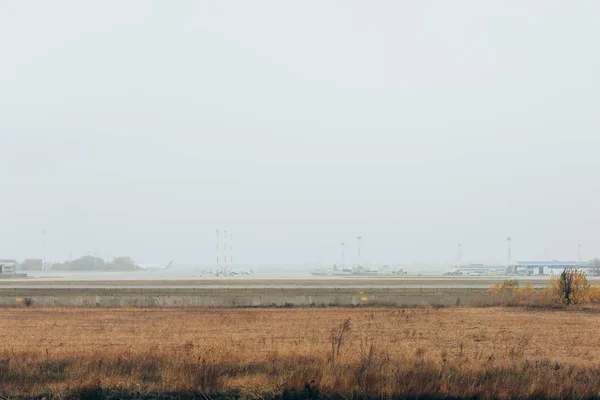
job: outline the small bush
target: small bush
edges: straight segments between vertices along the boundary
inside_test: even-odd
[[[520,286],[519,282],[516,280],[509,280],[505,281],[501,284],[497,284],[493,286],[489,289],[492,293],[511,292],[519,288]]]
[[[589,293],[588,298],[590,303],[596,304],[600,304],[600,285],[596,284],[593,284],[595,285],[589,287],[588,291]]]
[[[526,286],[518,288],[514,291],[515,297],[517,302],[528,302],[535,298],[536,291],[535,290],[531,284],[526,285]]]
[[[30,298],[28,297],[23,299],[23,302],[26,307],[30,307],[33,303],[33,300]]]
[[[493,285],[489,290],[492,295],[500,296],[499,303],[508,306],[512,306],[519,305],[519,300],[522,300],[523,296],[519,296],[520,285],[517,280],[508,280],[500,284]]]

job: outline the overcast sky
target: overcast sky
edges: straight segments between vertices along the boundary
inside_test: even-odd
[[[216,228],[234,232],[236,261],[247,263],[340,263],[339,242],[346,241],[347,261],[355,262],[356,235],[363,235],[364,258],[372,262],[455,262],[457,243],[463,244],[465,261],[506,262],[506,235],[512,235],[515,259],[543,259],[547,250],[551,258],[576,259],[579,242],[584,260],[600,254],[600,4],[596,1],[211,1],[35,1],[9,0],[0,2],[0,257],[42,257],[45,228],[48,259],[59,261],[94,251],[103,256],[131,255],[140,262],[213,263]]]

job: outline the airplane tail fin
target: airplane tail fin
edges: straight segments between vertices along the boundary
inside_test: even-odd
[[[173,263],[173,261],[170,261],[165,267],[165,269],[172,269]]]

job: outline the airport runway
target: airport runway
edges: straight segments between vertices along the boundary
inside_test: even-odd
[[[221,290],[252,289],[326,289],[332,290],[340,288],[371,289],[400,289],[404,288],[415,289],[421,288],[426,289],[445,289],[449,288],[460,289],[487,289],[491,285],[479,284],[449,284],[443,285],[439,284],[419,285],[373,285],[366,282],[364,284],[346,285],[275,285],[250,284],[246,285],[189,285],[185,286],[175,285],[138,285],[138,286],[114,284],[115,285],[99,285],[93,284],[83,285],[75,284],[11,285],[0,285],[0,289],[20,288],[21,289],[107,289],[163,289],[182,290],[187,289],[192,290],[196,289],[201,290],[217,289]],[[531,285],[535,288],[541,288],[546,285],[540,282],[540,284]]]
[[[131,274],[125,280],[122,274],[102,273],[95,273],[90,275],[80,273],[58,276],[49,274],[25,279],[10,279],[0,280],[0,288],[79,289],[203,289],[294,289],[298,288],[311,289],[360,288],[385,289],[419,288],[428,289],[443,289],[447,288],[466,289],[485,289],[509,279],[517,279],[521,285],[529,284],[536,288],[541,288],[547,285],[550,279],[546,276],[532,277],[484,276],[478,277],[450,276],[365,276],[342,277],[305,275],[300,277],[281,277],[253,275],[217,278],[213,276],[190,279],[183,279],[181,275],[177,276],[158,274],[153,275],[154,279],[132,279]]]

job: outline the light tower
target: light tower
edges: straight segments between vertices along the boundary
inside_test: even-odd
[[[341,250],[342,262],[341,266],[342,270],[344,269],[345,265],[345,243],[343,242],[341,242]]]
[[[232,266],[233,254],[233,236],[231,232],[229,237],[230,241],[230,267]]]
[[[578,244],[578,263],[580,266],[582,261],[581,256],[581,249],[582,245],[580,244]]]
[[[219,231],[217,228],[216,233],[216,276],[220,275],[219,274],[220,261],[219,258],[220,253],[219,248]]]
[[[44,228],[42,233],[43,235],[43,252],[42,271],[45,272],[46,272],[47,267],[46,266],[46,236],[47,232]]]
[[[458,254],[457,263],[457,267],[458,271],[460,271],[461,263],[461,252],[462,244],[458,244],[457,247]]]
[[[227,230],[224,230],[224,262],[223,260],[224,266],[224,270],[223,272],[225,276],[227,273],[227,261],[228,249],[227,251],[228,237]]]
[[[511,242],[512,238],[509,236],[506,238],[507,242],[507,249],[508,259],[508,263],[507,267],[510,268],[511,268],[512,264],[511,255]]]
[[[358,244],[357,262],[357,266],[360,271],[361,253],[361,242],[362,238],[361,236],[357,236]]]

